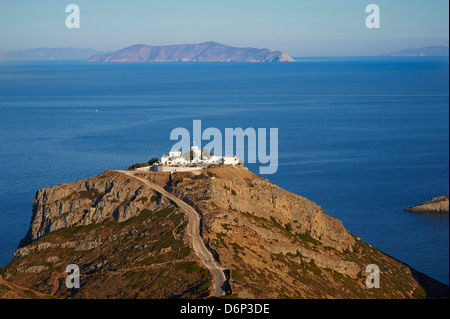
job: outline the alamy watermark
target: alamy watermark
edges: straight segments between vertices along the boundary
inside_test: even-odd
[[[171,147],[171,151],[180,151],[184,154],[190,150],[191,145],[195,144],[201,149],[205,149],[217,156],[236,155],[242,162],[249,163],[259,163],[263,165],[259,169],[260,174],[273,174],[277,172],[278,168],[278,128],[269,128],[269,135],[266,128],[248,128],[244,129],[240,128],[225,128],[225,137],[218,128],[210,127],[203,131],[201,125],[201,120],[194,120],[193,125],[192,134],[193,140],[191,140],[191,134],[188,129],[180,127],[173,129],[170,135],[170,140],[179,141]],[[208,141],[206,145],[202,146],[202,141]]]
[[[366,273],[368,273],[368,275],[366,279],[366,287],[370,289],[375,288],[380,288],[380,270],[378,266],[374,264],[371,264],[366,267]]]
[[[66,18],[65,23],[66,27],[70,29],[76,28],[80,28],[80,9],[78,5],[74,4],[70,4],[66,6],[65,12],[70,14]],[[366,18],[365,23],[367,28],[372,29],[374,28],[379,29],[380,27],[380,9],[378,5],[374,4],[370,4],[366,6],[366,13],[370,13]]]
[[[69,4],[68,6],[67,4],[65,11],[70,14],[67,16],[65,21],[66,27],[70,29],[75,28],[80,28],[80,9],[78,5],[74,4]]]
[[[366,13],[370,13],[367,17],[365,22],[367,28],[372,29],[374,28],[379,29],[380,27],[380,9],[378,5],[374,4],[369,4],[366,8]]]
[[[66,271],[69,275],[66,278],[66,287],[69,289],[77,288],[76,289],[80,288],[80,272],[79,267],[75,264],[71,264],[66,267]]]

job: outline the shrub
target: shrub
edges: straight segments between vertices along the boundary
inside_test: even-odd
[[[292,231],[293,228],[291,223],[287,223],[286,225],[285,223],[285,229],[288,231]]]
[[[183,270],[187,272],[188,273],[198,273],[203,269],[196,263],[198,262],[179,262],[181,263],[177,263],[175,267],[179,270]]]
[[[321,242],[313,238],[310,234],[311,233],[306,232],[304,233],[295,233],[295,236],[302,241],[311,243],[315,245],[320,245],[321,243]]]
[[[155,213],[155,219],[160,220],[158,219],[163,219],[167,217],[172,213],[175,208],[174,206],[169,206],[171,207],[167,207]]]
[[[140,202],[143,204],[148,201],[148,198],[144,196],[145,197],[142,197],[135,201]]]
[[[87,198],[91,200],[94,200],[104,195],[105,194],[104,192],[100,193],[97,189],[93,188],[92,189],[84,191],[80,191],[79,193],[79,197],[82,198]]]
[[[211,177],[215,177],[218,175],[209,171],[207,171],[207,175]]]
[[[208,196],[204,196],[202,197],[197,197],[196,201],[204,201],[209,200],[212,198]]]
[[[154,157],[155,158],[151,158],[148,162],[148,165],[151,166],[157,162],[158,162],[159,159]]]
[[[184,247],[180,249],[176,256],[177,261],[178,260],[186,258],[190,254],[191,250],[189,247]]]
[[[132,165],[128,167],[128,170],[132,170],[143,167],[147,166],[147,163],[145,162],[141,163],[137,163]]]

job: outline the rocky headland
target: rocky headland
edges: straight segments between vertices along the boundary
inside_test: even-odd
[[[433,199],[427,202],[408,208],[405,209],[405,211],[413,212],[428,213],[449,213],[449,196],[441,196],[439,197],[433,198]]]
[[[200,172],[173,173],[106,171],[96,177],[39,190],[33,200],[33,214],[29,230],[16,252],[12,261],[0,270],[0,297],[22,297],[24,293],[37,298],[203,298],[225,294],[241,298],[448,298],[448,286],[414,270],[407,265],[383,253],[349,232],[340,221],[325,214],[320,206],[305,198],[282,189],[239,165],[209,168]],[[71,263],[80,267],[81,285],[80,289],[68,289],[65,284],[66,268]],[[370,264],[379,265],[381,288],[366,288],[366,267]],[[15,295],[13,286],[18,287]]]

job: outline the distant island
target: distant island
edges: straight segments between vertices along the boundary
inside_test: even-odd
[[[159,46],[155,46],[140,44],[133,45],[110,54],[97,54],[87,59],[87,62],[295,62],[287,53],[279,51],[272,51],[268,49],[260,49],[248,47],[242,48],[229,46],[211,41],[198,44],[188,44]]]
[[[449,46],[445,46],[441,45],[443,46],[429,46],[421,48],[409,49],[407,49],[390,53],[383,55],[384,56],[449,56]]]
[[[441,196],[439,197],[433,198],[433,199],[427,202],[408,208],[405,209],[405,211],[415,212],[428,213],[449,213],[449,196]]]
[[[272,51],[268,49],[261,49],[249,47],[235,47],[222,44],[212,41],[196,44],[187,44],[156,46],[140,44],[136,44],[116,51],[100,51],[90,48],[74,48],[70,47],[60,48],[48,48],[44,47],[25,50],[19,50],[7,52],[0,52],[0,60],[27,60],[31,61],[72,60],[81,60],[89,62],[204,62],[296,62],[289,54],[279,51]],[[421,48],[409,49],[383,54],[382,56],[398,57],[415,56],[449,56],[449,47],[443,45],[439,46],[429,46]]]
[[[38,48],[26,50],[11,51],[6,53],[0,54],[0,60],[85,60],[93,55],[98,54],[104,54],[109,52],[103,51],[99,51],[90,48],[86,49],[78,48],[46,48]]]

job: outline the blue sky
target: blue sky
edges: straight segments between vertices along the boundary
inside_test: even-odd
[[[236,46],[248,46],[283,50],[293,56],[321,56],[376,55],[397,50],[434,45],[448,45],[449,31],[448,0],[261,0],[158,0],[130,0],[126,1],[100,0],[0,0],[0,52],[41,47],[69,47],[92,48],[100,50],[114,50],[138,43],[157,45],[206,42],[210,40]],[[66,16],[65,7],[71,3],[78,4],[81,12],[81,29],[67,29],[65,25]],[[371,3],[378,4],[381,12],[381,29],[366,29],[366,6]]]

